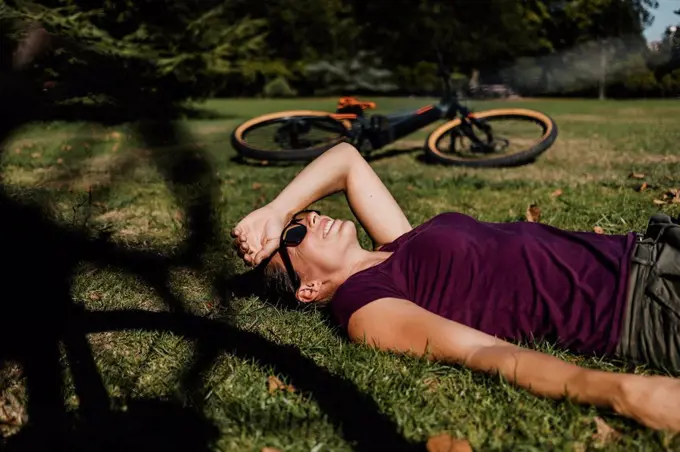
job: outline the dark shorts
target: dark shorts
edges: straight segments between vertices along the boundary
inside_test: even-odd
[[[639,235],[633,252],[626,310],[624,314],[621,337],[616,352],[619,357],[634,364],[642,364],[680,376],[680,225],[674,224],[668,216],[661,214],[651,217],[647,232]]]

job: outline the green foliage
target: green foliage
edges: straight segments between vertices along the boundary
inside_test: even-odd
[[[663,92],[665,96],[671,96],[676,97],[680,96],[680,69],[674,69],[671,73],[664,76],[661,80],[660,85]]]
[[[436,61],[434,55],[437,47],[441,50],[448,65],[456,66],[466,73],[477,67],[487,65],[494,61],[514,58],[518,55],[543,51],[551,46],[545,39],[542,24],[546,10],[540,1],[514,2],[495,0],[480,2],[441,0],[431,0],[416,2],[409,0],[396,0],[388,2],[366,2],[354,0],[357,20],[362,25],[362,39],[380,53],[389,67],[413,67],[421,61]]]
[[[263,96],[271,98],[288,98],[297,96],[297,91],[293,88],[290,85],[285,77],[279,76],[274,79],[265,85],[263,92]]]
[[[362,50],[352,58],[332,61],[323,60],[308,64],[305,69],[306,75],[316,88],[316,92],[320,94],[337,94],[357,92],[388,92],[398,88],[392,81],[392,72],[381,68],[381,59],[370,53]]]
[[[365,92],[385,93],[395,91],[427,94],[439,92],[440,82],[435,69],[435,50],[440,49],[447,66],[461,73],[456,89],[463,90],[472,72],[481,71],[481,83],[507,82],[522,93],[542,94],[589,93],[598,86],[619,91],[666,93],[676,85],[669,81],[661,88],[661,79],[675,70],[672,38],[664,35],[659,51],[648,50],[642,32],[652,19],[656,0],[488,0],[480,3],[467,0],[395,0],[388,2],[365,2],[361,0],[274,0],[263,2],[236,0],[167,1],[147,0],[105,0],[95,3],[84,0],[13,0],[0,4],[1,33],[5,41],[16,23],[38,22],[61,38],[50,59],[39,62],[40,80],[68,81],[70,86],[62,96],[82,98],[128,98],[173,96],[179,100],[215,96],[248,96],[271,92],[277,95]],[[622,68],[631,54],[641,55],[655,76]],[[282,86],[284,78],[291,92]],[[1,55],[7,61],[8,51]]]
[[[397,73],[397,80],[400,87],[411,94],[430,94],[440,89],[441,82],[437,72],[438,69],[436,64],[428,61],[418,61],[414,66],[399,66]]]
[[[103,68],[94,63],[107,62],[135,72],[137,83],[173,88],[192,97],[207,97],[233,77],[252,78],[252,72],[277,72],[262,55],[265,44],[264,39],[267,22],[262,19],[243,18],[237,21],[232,21],[225,3],[210,1],[196,2],[192,8],[181,2],[166,2],[161,9],[158,2],[150,0],[119,2],[106,1],[94,8],[89,3],[70,0],[60,0],[50,7],[27,1],[16,1],[10,12],[25,22],[39,23],[52,33],[60,37],[63,47],[58,48],[46,71],[58,78],[84,80],[94,78],[97,70]],[[83,76],[86,71],[95,71],[88,77]]]

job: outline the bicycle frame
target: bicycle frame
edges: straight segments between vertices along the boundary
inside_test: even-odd
[[[459,101],[447,91],[439,104],[430,104],[415,110],[384,115],[372,115],[367,117],[360,113],[335,113],[330,116],[339,121],[350,121],[352,125],[348,134],[351,141],[361,150],[363,142],[367,140],[371,143],[371,150],[377,150],[403,138],[439,120],[450,120],[460,117],[462,123],[461,128],[467,137],[475,143],[483,147],[484,143],[472,131],[471,126],[473,125],[483,130],[488,137],[492,136],[489,126],[475,119],[470,110],[459,103]]]
[[[438,46],[434,46],[437,57],[438,73],[442,80],[443,96],[438,105],[430,104],[413,111],[389,114],[385,116],[375,115],[365,118],[363,114],[364,107],[360,106],[349,114],[338,113],[331,115],[337,120],[356,120],[358,127],[351,127],[350,138],[358,148],[362,150],[362,144],[367,138],[373,150],[379,149],[411,134],[439,120],[452,120],[459,116],[461,123],[460,129],[467,138],[471,140],[480,152],[494,151],[488,145],[477,137],[473,130],[473,126],[482,130],[489,142],[493,141],[492,131],[489,125],[474,118],[472,111],[460,104],[452,89],[450,81],[450,74],[446,71],[442,54]],[[375,104],[370,103],[369,108],[374,108]]]

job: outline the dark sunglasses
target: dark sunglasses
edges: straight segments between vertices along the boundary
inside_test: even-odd
[[[307,233],[307,227],[302,223],[307,215],[312,212],[321,215],[320,211],[314,210],[304,210],[295,214],[288,224],[282,232],[280,240],[280,253],[286,270],[294,288],[299,288],[300,284],[287,251],[287,247],[294,247],[300,245],[304,239]]]

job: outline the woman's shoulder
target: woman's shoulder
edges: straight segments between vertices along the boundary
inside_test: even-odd
[[[434,216],[402,235],[392,242],[387,243],[375,249],[379,251],[395,251],[402,245],[412,239],[424,233],[426,234],[435,230],[442,231],[441,227],[450,227],[454,226],[459,227],[465,223],[478,222],[473,218],[464,214],[456,212],[444,212]]]
[[[343,328],[347,328],[348,322],[352,314],[362,307],[371,302],[383,298],[403,298],[406,296],[390,275],[386,273],[380,264],[379,265],[362,271],[353,275],[344,282],[336,291],[330,303],[330,307],[336,320]]]

